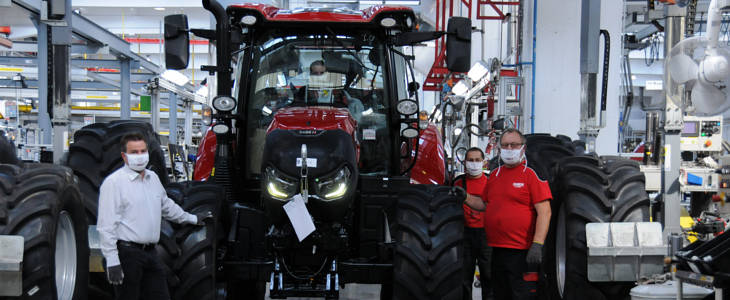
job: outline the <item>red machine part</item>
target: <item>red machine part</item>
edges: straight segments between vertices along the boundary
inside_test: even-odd
[[[359,162],[360,146],[355,134],[357,123],[351,116],[347,108],[320,107],[287,107],[278,110],[274,118],[267,131],[267,133],[275,129],[294,130],[334,130],[339,129],[348,133],[352,138],[356,148],[356,158]]]
[[[9,26],[0,26],[0,34],[2,34],[9,35],[11,32],[11,27]]]
[[[446,180],[444,150],[440,132],[434,124],[430,124],[427,128],[421,131],[419,142],[418,154],[416,162],[411,171],[411,182],[415,184],[444,184]]]
[[[207,130],[198,148],[193,175],[193,180],[198,181],[207,181],[212,174],[215,164],[215,154],[217,145],[216,134],[211,130],[212,124]]]
[[[269,21],[283,21],[306,22],[339,22],[337,23],[350,22],[367,23],[372,21],[374,17],[383,12],[408,12],[412,10],[408,7],[390,6],[387,7],[378,5],[359,11],[336,10],[329,8],[308,8],[293,10],[284,10],[270,5],[262,4],[250,4],[229,5],[228,10],[242,10],[240,9],[256,10]]]

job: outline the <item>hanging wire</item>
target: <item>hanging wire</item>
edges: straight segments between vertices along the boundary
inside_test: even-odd
[[[655,61],[659,59],[660,52],[661,42],[660,34],[656,34],[649,38],[649,44],[644,50],[644,58],[646,66],[651,66]]]

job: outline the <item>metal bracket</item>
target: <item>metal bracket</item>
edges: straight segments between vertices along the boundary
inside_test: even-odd
[[[22,293],[22,267],[24,251],[24,236],[8,235],[0,235],[0,296],[20,296]]]
[[[586,223],[586,241],[588,249],[588,280],[596,282],[625,281],[636,281],[642,276],[661,273],[664,265],[663,260],[668,251],[663,239],[661,224],[653,222],[641,222],[635,223],[622,222],[618,223]]]

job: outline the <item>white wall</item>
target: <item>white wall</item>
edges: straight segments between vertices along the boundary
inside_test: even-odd
[[[534,132],[545,132],[553,134],[564,134],[576,139],[580,124],[580,75],[579,70],[580,48],[580,1],[540,0],[538,5],[536,48],[535,107],[535,125]],[[601,6],[601,29],[608,29],[611,36],[611,49],[607,101],[607,113],[606,128],[602,129],[597,139],[596,152],[602,155],[617,153],[620,82],[621,39],[623,6],[614,1],[603,0]],[[526,108],[525,115],[526,132],[530,132],[530,111]],[[600,75],[596,95],[600,98]],[[603,43],[601,42],[601,55],[603,52]],[[530,103],[530,98],[524,100]]]

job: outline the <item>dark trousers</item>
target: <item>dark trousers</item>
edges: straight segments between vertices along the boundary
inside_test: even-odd
[[[117,247],[120,261],[124,275],[122,285],[115,287],[116,300],[135,300],[139,299],[160,300],[169,300],[170,298],[167,283],[165,269],[157,256],[154,248],[147,250],[143,250],[137,247],[118,245]]]
[[[472,289],[474,278],[475,265],[479,265],[481,288],[482,299],[487,299],[491,293],[490,270],[490,259],[492,252],[492,248],[487,245],[485,232],[483,228],[476,228],[464,227],[464,256],[465,262],[463,288],[464,288],[464,299],[472,299]]]
[[[494,292],[494,298],[497,300],[530,300],[537,299],[537,281],[535,276],[534,281],[526,281],[530,276],[525,276],[528,272],[528,267],[526,260],[527,250],[514,249],[493,247],[492,258],[492,285]]]

